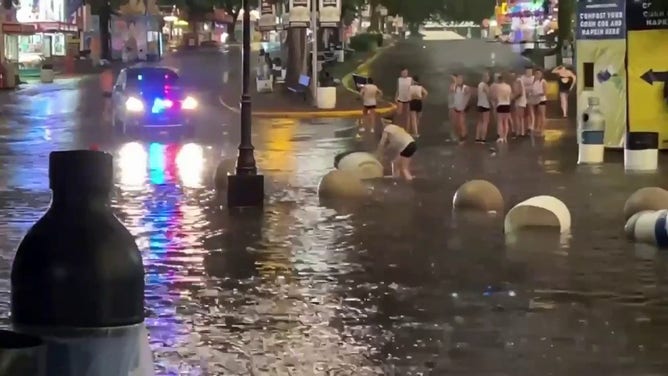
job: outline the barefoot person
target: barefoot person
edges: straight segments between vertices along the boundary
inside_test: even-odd
[[[521,137],[526,135],[526,116],[528,103],[527,98],[525,87],[523,84],[522,77],[517,77],[512,82],[514,102],[514,107],[513,111],[515,128],[516,126],[517,135]]]
[[[376,154],[381,161],[386,157],[392,161],[392,172],[394,177],[403,177],[406,181],[411,181],[413,177],[410,171],[410,160],[417,150],[417,145],[413,137],[406,132],[402,127],[392,124],[390,120],[383,119],[384,129]]]
[[[104,121],[110,121],[112,114],[112,98],[114,82],[113,81],[113,73],[111,68],[105,68],[100,77],[100,87],[102,91],[104,99],[103,118]]]
[[[400,73],[400,76],[397,81],[397,90],[395,95],[395,99],[397,106],[398,123],[408,129],[409,129],[410,120],[409,105],[411,99],[410,96],[410,90],[413,80],[409,75],[408,68],[403,68]]]
[[[488,72],[484,72],[478,85],[477,90],[477,103],[478,119],[476,127],[475,143],[486,143],[487,131],[490,118],[490,110],[491,106],[490,101],[490,87],[488,83],[490,79],[490,76]]]
[[[456,77],[456,83],[453,89],[454,102],[455,120],[455,124],[457,131],[460,144],[466,141],[468,130],[466,120],[466,113],[470,97],[470,88],[464,84],[464,77],[459,73]]]
[[[364,128],[373,134],[376,121],[376,116],[377,98],[382,96],[382,92],[374,83],[373,79],[369,77],[366,84],[361,88],[360,93],[363,103]]]
[[[448,92],[448,119],[450,123],[451,129],[451,138],[453,141],[457,133],[456,128],[456,116],[454,100],[454,95],[456,84],[456,76],[451,74],[450,78],[451,80]]]
[[[419,83],[419,78],[414,75],[412,84],[410,88],[410,99],[409,106],[410,114],[408,132],[414,136],[412,137],[419,137],[419,132],[418,128],[420,119],[422,114],[423,102],[428,94],[427,90]]]
[[[523,84],[525,94],[527,98],[527,103],[526,110],[524,116],[524,125],[526,130],[531,131],[534,126],[534,109],[530,102],[533,96],[532,92],[534,80],[533,68],[529,67],[525,69],[524,75],[521,78],[522,86]]]
[[[551,72],[559,75],[559,83],[558,81],[560,102],[563,118],[568,118],[568,98],[570,93],[574,89],[576,82],[576,77],[574,73],[569,69],[563,66],[558,66]]]
[[[512,95],[512,88],[506,81],[506,77],[500,76],[498,84],[495,87],[493,93],[492,93],[497,115],[497,129],[499,137],[498,137],[497,142],[502,143],[507,143],[510,124],[511,103]]]
[[[534,82],[532,86],[532,93],[534,106],[533,107],[535,122],[534,129],[538,135],[542,135],[544,131],[546,119],[546,103],[547,99],[546,95],[547,87],[547,82],[543,77],[543,73],[541,70],[537,69],[534,74]]]

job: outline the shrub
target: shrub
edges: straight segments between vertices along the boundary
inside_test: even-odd
[[[379,46],[378,41],[377,34],[363,33],[354,36],[350,38],[350,47],[355,50],[359,52],[373,51]]]

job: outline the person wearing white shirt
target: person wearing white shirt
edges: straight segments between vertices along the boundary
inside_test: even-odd
[[[535,116],[533,107],[530,102],[532,98],[532,94],[533,84],[535,79],[534,77],[533,68],[527,67],[525,70],[524,74],[520,79],[524,90],[525,96],[527,100],[527,104],[525,108],[524,121],[524,125],[527,130],[532,130],[534,125],[534,118]]]
[[[506,78],[501,75],[493,90],[493,100],[496,108],[497,118],[497,129],[499,137],[498,137],[497,142],[502,143],[506,143],[510,126],[511,104],[513,91],[511,86],[507,82]]]
[[[487,136],[487,131],[490,118],[490,111],[491,107],[490,98],[490,88],[488,84],[490,77],[489,72],[484,72],[478,85],[477,90],[477,108],[479,116],[476,127],[475,143],[485,143]]]
[[[363,111],[364,125],[366,129],[373,134],[376,121],[375,114],[376,116],[375,110],[377,106],[377,98],[382,96],[382,92],[374,83],[373,79],[369,77],[366,84],[361,88],[360,93],[363,103]]]
[[[546,120],[546,103],[547,99],[546,95],[547,87],[547,83],[543,76],[543,72],[537,68],[534,73],[534,81],[532,86],[533,106],[534,116],[535,120],[534,129],[538,135],[542,135],[543,133]]]
[[[400,76],[397,80],[397,89],[395,97],[395,101],[397,106],[397,115],[399,116],[400,124],[401,124],[407,127],[409,126],[410,118],[409,112],[410,93],[410,88],[413,82],[413,78],[409,76],[408,68],[401,68]]]
[[[455,124],[453,124],[457,132],[460,144],[465,142],[468,131],[466,121],[466,111],[467,111],[470,98],[470,88],[464,84],[464,79],[461,74],[457,74],[455,82],[450,88],[450,95],[453,97],[455,117]]]
[[[513,117],[513,123],[515,124],[517,136],[526,136],[526,124],[527,126],[526,118],[528,101],[525,88],[522,81],[522,77],[515,77],[512,82],[514,103],[514,108],[511,109]]]
[[[419,130],[418,132],[419,121],[421,117],[423,105],[424,100],[428,94],[427,90],[419,83],[419,78],[416,76],[413,77],[413,82],[410,88],[410,100],[409,104],[410,116],[410,121],[409,125],[408,130],[414,137],[419,137]]]
[[[410,171],[410,160],[417,150],[417,145],[413,137],[407,133],[405,129],[394,124],[389,119],[383,119],[384,128],[383,133],[376,152],[377,157],[381,160],[388,156],[392,163],[392,172],[394,177],[403,177],[406,181],[410,181],[414,178]]]

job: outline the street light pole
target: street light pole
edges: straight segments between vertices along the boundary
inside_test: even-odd
[[[311,57],[312,72],[311,85],[312,96],[317,106],[317,91],[319,74],[318,69],[318,44],[319,40],[318,35],[318,16],[317,18],[318,10],[318,0],[312,0],[311,5],[311,23],[312,35],[311,44],[312,42]]]
[[[243,0],[243,33],[242,56],[242,85],[240,127],[240,141],[236,166],[236,174],[227,175],[227,203],[229,208],[258,207],[263,206],[264,198],[264,177],[257,174],[257,169],[251,137],[252,120],[251,113],[250,78],[251,42],[250,13],[249,0]],[[216,172],[216,185],[219,190],[223,185],[223,177],[219,175],[225,172],[222,160],[220,165]]]

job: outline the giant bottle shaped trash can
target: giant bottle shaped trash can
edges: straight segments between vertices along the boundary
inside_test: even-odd
[[[599,107],[600,102],[598,97],[588,97],[588,108],[582,113],[581,126],[581,134],[579,146],[578,159],[578,164],[585,164],[602,163],[604,160],[604,146],[605,118]]]
[[[144,272],[141,255],[132,236],[114,215],[110,207],[110,196],[113,185],[113,160],[111,155],[100,151],[78,150],[51,153],[49,161],[49,177],[52,194],[51,206],[27,233],[18,248],[11,270],[11,319],[14,330],[43,338],[47,351],[47,376],[106,376],[153,375],[152,362],[144,320]]]

